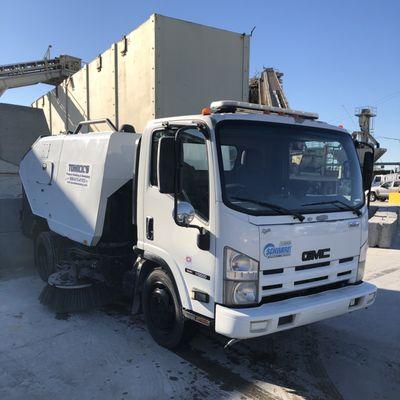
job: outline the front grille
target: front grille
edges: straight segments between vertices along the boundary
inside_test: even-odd
[[[269,285],[265,286],[264,285],[262,289],[265,290],[275,289],[280,288],[284,285],[281,284],[276,284],[272,285]]]
[[[313,278],[297,281],[294,282],[294,285],[298,285],[310,283],[319,281],[328,279],[328,276],[323,276],[319,277]]]
[[[267,297],[280,294],[288,294],[290,296],[298,291],[324,286],[340,282],[347,281],[351,282],[355,280],[358,265],[357,261],[357,257],[347,257],[328,261],[320,261],[312,263],[306,263],[299,265],[287,266],[283,268],[264,269],[260,275],[260,291],[261,297]]]
[[[329,261],[325,262],[323,262],[311,264],[296,266],[294,267],[296,271],[298,271],[310,269],[322,267],[327,266],[328,266],[332,263]]]
[[[294,291],[286,293],[281,293],[273,295],[267,296],[262,297],[261,304],[271,303],[297,297],[306,296],[323,292],[329,290],[337,289],[348,285],[348,280],[344,281],[338,282],[331,284],[329,284],[302,290]]]
[[[283,273],[284,271],[283,267],[278,269],[264,270],[263,273],[265,275],[269,275]]]
[[[353,257],[349,257],[347,258],[343,258],[339,260],[339,263],[345,263],[350,262],[355,258]]]

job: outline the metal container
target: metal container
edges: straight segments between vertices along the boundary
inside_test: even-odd
[[[127,123],[133,125],[140,133],[150,119],[176,115],[197,114],[212,101],[222,99],[248,101],[249,57],[249,36],[159,15],[154,13],[146,22],[114,44],[110,48],[54,89],[35,101],[32,106],[43,109],[51,132],[55,134],[69,130],[73,131],[79,122],[87,119],[108,118],[118,127]]]

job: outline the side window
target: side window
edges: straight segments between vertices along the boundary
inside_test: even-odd
[[[158,186],[157,166],[158,164],[158,149],[159,141],[162,137],[167,136],[174,136],[174,131],[161,130],[159,131],[155,131],[152,136],[151,155],[150,181],[151,185],[154,186]]]
[[[396,181],[396,183],[395,181],[393,186],[396,187],[400,187],[400,181]]]
[[[389,189],[391,184],[391,182],[387,182],[383,184],[380,186],[386,189]]]
[[[207,221],[209,217],[209,170],[208,163],[206,142],[203,134],[195,129],[188,129],[181,135],[182,143],[182,165],[181,169],[182,191],[179,200],[186,201],[192,204],[197,214]]]
[[[157,167],[158,161],[157,157],[158,153],[158,147],[159,141],[162,136],[162,131],[158,131],[153,133],[152,139],[151,156],[151,163],[150,178],[150,182],[152,186],[158,186]]]
[[[191,203],[198,215],[207,221],[209,217],[209,170],[208,163],[206,142],[203,134],[196,129],[188,129],[181,135],[182,143],[182,166],[181,170],[182,190],[179,200]],[[157,168],[158,162],[158,150],[159,140],[165,136],[173,136],[175,131],[160,130],[153,133],[151,151],[150,184],[153,186],[158,186]]]

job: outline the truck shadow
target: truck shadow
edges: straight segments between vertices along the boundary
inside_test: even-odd
[[[178,355],[204,372],[211,381],[219,383],[222,390],[236,391],[249,398],[264,399],[278,399],[293,398],[338,400],[359,398],[364,400],[378,398],[396,399],[400,389],[400,364],[396,357],[399,353],[400,323],[390,318],[389,315],[399,315],[400,295],[398,291],[379,289],[376,304],[369,309],[311,325],[255,339],[238,342],[225,351],[223,347],[227,340],[220,336],[203,330],[187,346],[175,351]],[[391,347],[396,342],[395,348]]]
[[[226,339],[216,335],[204,332],[196,337],[191,344],[177,351],[178,355],[207,374],[209,379],[220,385],[221,389],[228,391],[237,391],[248,398],[263,399],[280,399],[292,396],[308,399],[344,399],[330,379],[318,355],[318,343],[315,339],[315,329],[310,327],[303,327],[261,338],[240,342],[225,350],[224,346]]]

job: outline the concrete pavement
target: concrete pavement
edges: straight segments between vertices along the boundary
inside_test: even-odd
[[[47,399],[71,400],[76,399],[279,399],[378,399],[397,400],[400,396],[400,250],[369,249],[366,279],[380,287],[376,303],[369,309],[300,328],[253,340],[239,342],[227,351],[223,350],[224,338],[202,331],[185,347],[174,353],[161,348],[153,342],[140,318],[133,318],[123,310],[117,308],[71,316],[55,315],[39,304],[37,297],[43,284],[29,268],[24,275],[5,274],[0,282],[0,400]]]

